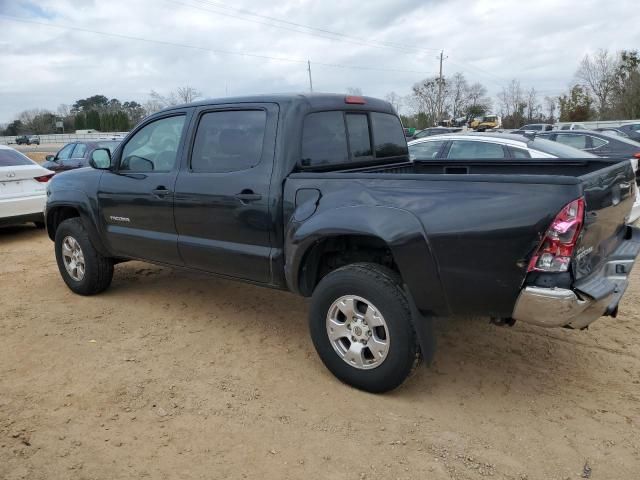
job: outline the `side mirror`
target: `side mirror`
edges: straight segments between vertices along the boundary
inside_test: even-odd
[[[89,163],[92,167],[96,169],[105,170],[110,169],[111,165],[111,156],[110,151],[106,148],[98,148],[93,151],[90,158]]]
[[[51,155],[46,155],[45,158],[46,161],[55,161],[55,155],[53,155],[49,154]]]

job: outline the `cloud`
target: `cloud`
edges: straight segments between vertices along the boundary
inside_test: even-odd
[[[512,78],[518,78],[525,87],[534,86],[543,94],[557,95],[567,87],[583,54],[602,48],[613,50],[637,47],[637,3],[631,0],[604,3],[596,0],[517,2],[502,0],[478,1],[450,0],[446,2],[410,0],[326,1],[297,0],[259,5],[242,0],[231,3],[221,0],[148,0],[103,2],[72,0],[46,0],[34,2],[0,0],[0,73],[0,123],[12,120],[19,111],[31,108],[56,109],[57,105],[95,94],[145,102],[151,89],[164,93],[182,85],[191,85],[211,97],[271,92],[304,91],[309,87],[305,61],[310,58],[315,91],[342,92],[348,87],[360,87],[365,94],[382,97],[388,92],[408,93],[413,83],[438,71],[437,50],[443,48],[447,57],[444,66],[445,76],[461,70],[470,81],[480,81],[494,94]],[[249,53],[283,60],[228,54],[220,51]],[[59,28],[14,20],[15,18],[65,27]],[[126,36],[156,40],[165,44],[134,40]],[[302,29],[298,24],[315,26],[317,30]],[[123,37],[88,32],[79,29],[99,31]]]

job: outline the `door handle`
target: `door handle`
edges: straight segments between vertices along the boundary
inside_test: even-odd
[[[171,194],[171,191],[165,187],[163,186],[159,186],[151,191],[155,195],[160,197]]]
[[[237,198],[242,202],[248,202],[257,201],[261,199],[263,195],[254,193],[251,189],[245,189],[241,192],[237,194],[236,195],[236,199]]]

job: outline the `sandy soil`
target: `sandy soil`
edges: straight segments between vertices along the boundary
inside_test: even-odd
[[[495,327],[480,319],[454,319],[441,325],[438,353],[431,369],[423,366],[397,391],[383,396],[368,395],[340,384],[324,368],[313,350],[306,328],[307,302],[290,294],[133,262],[117,266],[112,288],[104,294],[86,299],[72,294],[59,278],[50,242],[43,232],[28,227],[0,229],[0,479],[232,479],[253,478],[276,479],[481,479],[639,479],[640,470],[640,269],[636,272],[617,319],[601,319],[587,331],[547,330],[520,325],[510,328]]]

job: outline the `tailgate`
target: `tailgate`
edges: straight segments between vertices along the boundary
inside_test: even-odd
[[[583,190],[586,204],[584,228],[576,249],[573,268],[576,281],[584,278],[596,271],[601,267],[622,241],[626,231],[625,225],[635,200],[635,176],[630,162],[626,160],[580,177],[583,182]]]

